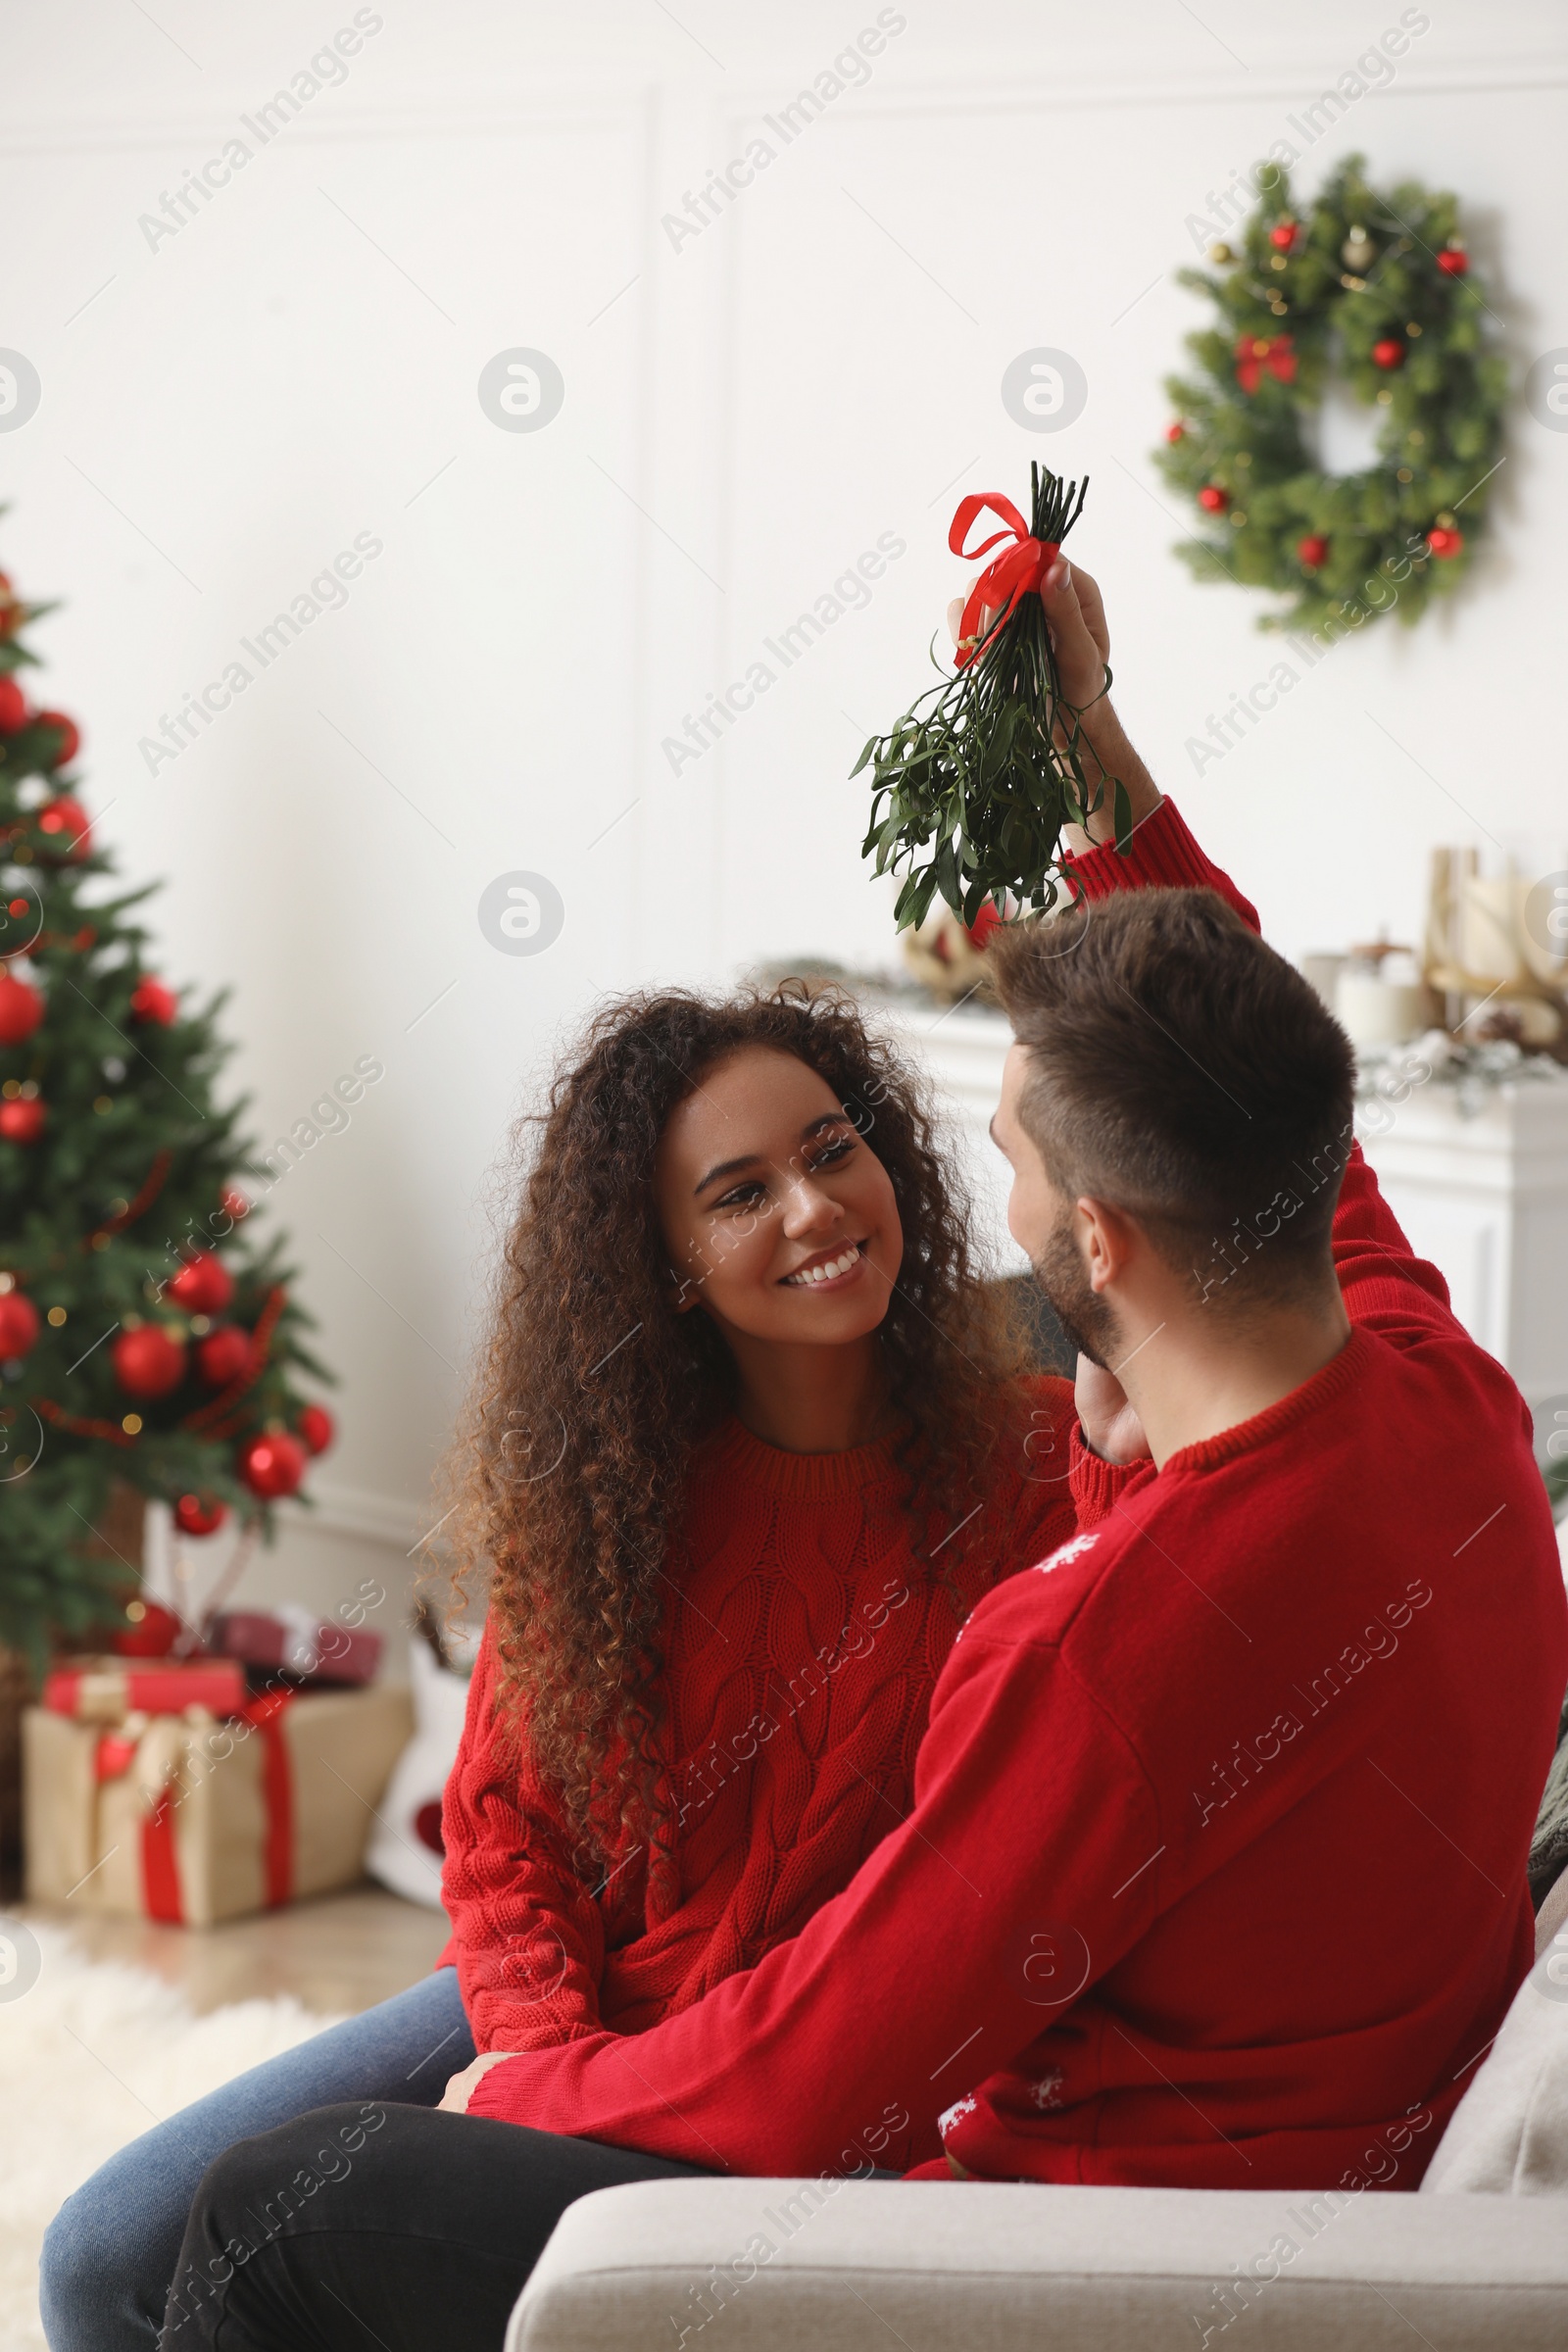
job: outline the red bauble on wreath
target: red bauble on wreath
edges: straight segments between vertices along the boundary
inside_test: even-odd
[[[38,1315],[30,1299],[19,1291],[12,1289],[0,1295],[0,1362],[23,1358],[36,1342],[40,1327]]]
[[[130,1001],[130,1011],[135,1020],[153,1022],[165,1026],[171,1026],[178,1015],[178,998],[164,982],[149,976],[140,981],[132,993]]]
[[[215,1533],[223,1523],[227,1516],[227,1505],[219,1500],[187,1493],[177,1498],[172,1509],[173,1524],[180,1533],[196,1538],[202,1538]]]
[[[27,723],[27,706],[22,689],[11,672],[0,673],[0,736],[10,736],[20,732]]]
[[[225,1388],[249,1371],[253,1358],[253,1343],[250,1333],[238,1325],[226,1325],[216,1329],[200,1340],[195,1352],[198,1370],[203,1382],[215,1389]]]
[[[0,1101],[0,1139],[25,1147],[36,1142],[42,1133],[48,1117],[46,1104],[40,1097],[32,1096]]]
[[[0,1047],[9,1047],[24,1043],[44,1018],[45,1001],[41,993],[27,982],[16,978],[10,971],[0,971]]]
[[[1198,494],[1198,502],[1204,511],[1210,513],[1222,513],[1229,507],[1229,496],[1219,485],[1210,484],[1201,488]]]
[[[251,1440],[240,1450],[238,1465],[240,1477],[249,1490],[263,1499],[278,1499],[294,1494],[302,1483],[308,1460],[303,1445],[287,1432],[267,1433]]]
[[[186,1261],[166,1286],[167,1294],[189,1313],[209,1315],[222,1311],[230,1302],[234,1289],[232,1278],[216,1254],[210,1251],[199,1251]]]
[[[140,1399],[152,1399],[163,1396],[178,1386],[184,1375],[186,1359],[185,1346],[158,1324],[143,1324],[121,1334],[111,1351],[116,1378],[125,1393]]]
[[[1439,560],[1450,560],[1457,556],[1464,544],[1462,532],[1454,527],[1434,526],[1427,534],[1427,545],[1432,555]]]
[[[39,830],[49,838],[49,847],[42,855],[48,863],[84,861],[91,853],[91,827],[86,810],[74,796],[62,794],[57,796],[37,811],[35,821]]]
[[[1395,338],[1385,338],[1373,343],[1370,355],[1375,366],[1384,370],[1393,370],[1400,366],[1405,356],[1405,344]]]
[[[310,1402],[300,1411],[296,1425],[299,1435],[311,1456],[318,1456],[332,1445],[336,1434],[334,1418],[328,1409],[318,1402]]]
[[[1298,555],[1303,566],[1312,569],[1320,568],[1326,560],[1329,550],[1329,541],[1321,535],[1312,534],[1304,537],[1298,543]]]

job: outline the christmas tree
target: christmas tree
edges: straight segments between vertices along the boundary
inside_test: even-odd
[[[212,1534],[232,1512],[269,1534],[272,1501],[298,1490],[309,1456],[331,1440],[330,1416],[296,1391],[300,1372],[329,1379],[301,1343],[310,1320],[296,1303],[280,1238],[258,1247],[243,1180],[249,1153],[237,1126],[245,1104],[219,1105],[214,1083],[228,1051],[216,1028],[223,995],[197,1008],[147,967],[148,932],[132,915],[156,885],[116,893],[113,858],[96,847],[73,771],[78,729],[63,712],[34,707],[22,682],[35,661],[23,632],[47,607],[24,604],[0,573],[0,1640],[40,1660],[61,1637],[85,1637],[122,1611],[136,1573],[99,1535],[116,1482],[168,1501],[184,1535]]]

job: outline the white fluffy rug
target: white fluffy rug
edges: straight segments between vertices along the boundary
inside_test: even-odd
[[[276,2055],[336,2020],[312,2014],[291,1997],[255,1999],[197,2017],[179,1992],[141,1968],[86,1960],[62,1931],[33,1924],[40,1963],[35,1983],[17,1997],[0,1982],[0,2352],[44,2352],[36,2296],[37,2255],[44,2231],[58,2205],[111,2154],[138,2133],[250,2067]]]

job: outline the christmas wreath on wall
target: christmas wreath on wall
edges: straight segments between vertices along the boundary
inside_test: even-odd
[[[1294,205],[1285,169],[1265,163],[1252,175],[1262,195],[1237,241],[1210,248],[1211,270],[1183,270],[1180,281],[1215,300],[1220,322],[1187,339],[1201,373],[1166,380],[1178,414],[1156,458],[1168,480],[1194,497],[1210,532],[1178,548],[1199,580],[1230,580],[1286,594],[1293,602],[1259,625],[1338,633],[1396,608],[1407,623],[1458,580],[1483,530],[1491,482],[1498,465],[1508,368],[1482,331],[1490,314],[1471,273],[1453,197],[1403,182],[1385,198],[1366,182],[1361,158],[1348,159],[1307,210]],[[1362,471],[1333,476],[1315,463],[1312,430],[1325,388],[1335,374],[1383,417],[1376,463]]]

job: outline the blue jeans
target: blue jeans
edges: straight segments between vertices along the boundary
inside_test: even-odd
[[[326,2104],[370,2099],[435,2107],[449,2079],[476,2055],[453,1969],[444,1967],[404,1993],[242,2075],[120,2150],[62,2207],[45,2237],[40,2279],[41,2310],[50,2352],[154,2352],[195,2190],[209,2165],[234,2144]]]

